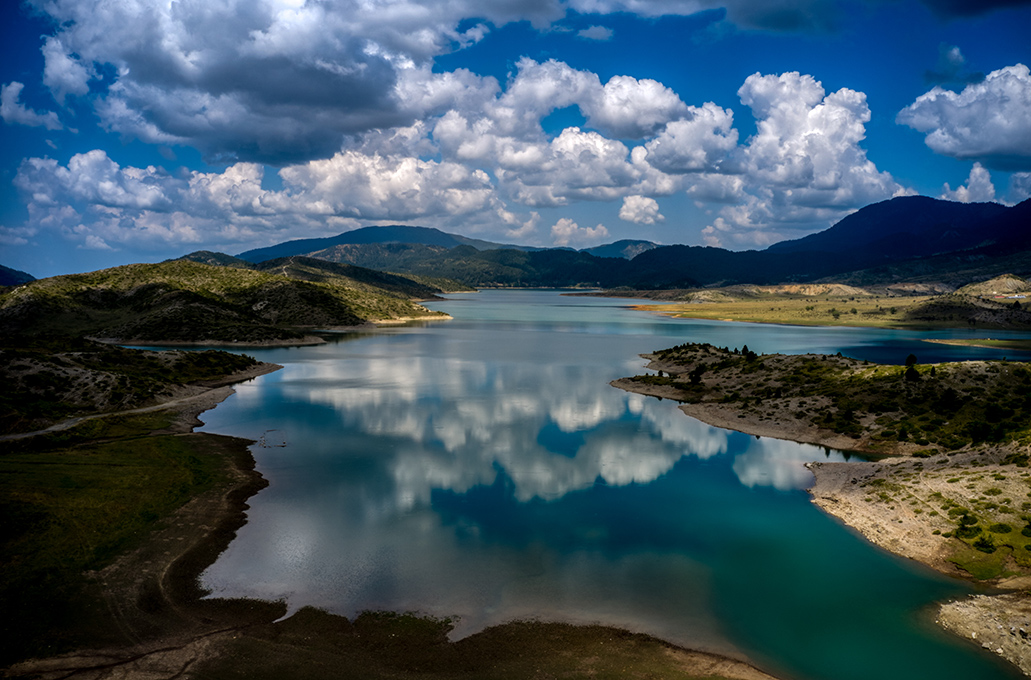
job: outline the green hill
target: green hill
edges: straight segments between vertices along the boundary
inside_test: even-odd
[[[329,267],[310,267],[302,260],[291,259],[269,265],[269,272],[179,260],[155,264],[135,264],[83,274],[60,276],[39,280],[0,294],[0,326],[6,336],[90,336],[126,342],[225,343],[255,344],[299,341],[311,330],[359,325],[370,321],[441,316],[417,304],[411,298],[432,296],[432,289],[422,284],[355,268],[355,279]],[[391,288],[375,286],[369,280],[378,280]]]

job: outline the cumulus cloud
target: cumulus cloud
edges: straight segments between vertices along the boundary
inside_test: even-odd
[[[579,104],[590,125],[616,137],[638,139],[651,135],[668,122],[677,120],[690,114],[690,110],[671,89],[654,80],[646,79],[639,80],[629,76],[614,76],[599,90],[594,90]]]
[[[695,172],[727,170],[733,172],[736,168],[730,167],[729,161],[737,147],[738,131],[733,128],[733,112],[707,102],[701,108],[689,107],[683,118],[667,123],[660,134],[645,145],[648,161],[651,165],[666,173],[677,174]]]
[[[427,67],[435,56],[474,42],[488,33],[484,23],[459,33],[458,23],[468,16],[481,16],[497,24],[528,18],[541,25],[561,17],[561,9],[553,2],[534,7],[498,7],[468,2],[442,3],[414,0],[389,4],[334,0],[322,3],[256,2],[234,0],[218,3],[184,2],[147,5],[89,0],[79,2],[38,2],[34,5],[61,27],[45,44],[45,81],[59,101],[69,94],[83,94],[96,65],[114,73],[96,104],[103,123],[114,132],[149,142],[193,145],[215,160],[255,160],[276,164],[330,157],[339,150],[343,135],[412,122],[414,114],[396,88],[406,70]]]
[[[66,166],[47,158],[30,158],[23,162],[14,183],[27,199],[32,231],[50,230],[94,248],[97,241],[85,242],[90,234],[110,245],[131,244],[135,247],[158,248],[172,244],[218,243],[222,245],[274,239],[277,230],[288,228],[314,235],[326,235],[359,226],[358,219],[403,221],[441,215],[449,219],[518,221],[519,217],[505,210],[485,172],[454,163],[395,158],[344,150],[330,159],[285,168],[279,172],[283,190],[263,189],[264,166],[238,162],[221,172],[193,172],[177,177],[157,168],[121,167],[100,150],[74,155]]]
[[[659,205],[655,199],[638,195],[634,195],[624,197],[622,206],[619,213],[619,218],[625,221],[641,224],[655,224],[653,223],[664,221],[665,217],[659,212]]]
[[[977,202],[989,202],[995,200],[995,189],[989,172],[979,163],[975,163],[968,177],[967,184],[959,186],[953,191],[947,182],[944,186],[940,198],[964,203]]]
[[[44,127],[49,130],[59,130],[63,128],[55,112],[47,112],[42,114],[27,108],[19,100],[25,84],[14,81],[0,88],[0,117],[6,124],[16,124],[34,127]]]
[[[576,245],[587,245],[595,243],[608,236],[608,231],[604,225],[600,224],[593,228],[580,227],[576,222],[568,218],[561,218],[552,226],[551,231],[554,245],[562,247]]]
[[[720,201],[729,204],[720,210],[719,220],[702,232],[706,244],[763,246],[791,235],[791,229],[809,229],[832,222],[858,207],[893,196],[903,190],[887,172],[878,171],[861,146],[871,114],[863,93],[846,88],[827,94],[821,83],[811,76],[795,72],[776,75],[752,74],[738,91],[742,103],[750,108],[756,120],[757,132],[733,153],[727,172],[733,171],[737,176],[704,174],[687,189],[688,194],[700,201]],[[715,120],[718,108],[712,111]]]
[[[505,82],[468,71],[434,72],[434,57],[476,43],[497,26],[524,19],[543,29],[574,11],[595,16],[624,11],[641,16],[688,14],[726,6],[729,21],[770,30],[817,30],[832,23],[834,3],[824,0],[731,0],[542,0],[508,3],[331,0],[303,3],[286,0],[158,3],[155,7],[103,0],[31,0],[59,28],[44,42],[44,81],[58,102],[88,94],[105,130],[166,148],[181,145],[199,149],[208,161],[226,165],[225,172],[165,174],[156,169],[120,167],[100,152],[81,153],[64,166],[47,159],[29,159],[17,179],[30,202],[31,228],[61,228],[86,242],[82,230],[93,223],[107,225],[96,236],[115,248],[127,237],[195,241],[210,230],[222,242],[241,242],[290,225],[311,235],[370,221],[389,220],[483,226],[516,238],[536,233],[532,209],[570,205],[578,201],[622,201],[619,218],[646,225],[662,219],[656,198],[684,192],[700,206],[718,204],[721,227],[705,237],[749,245],[762,242],[782,228],[821,226],[866,203],[889,197],[901,189],[869,161],[860,146],[870,114],[864,93],[844,89],[828,94],[813,77],[796,74],[749,77],[738,94],[756,118],[757,134],[741,143],[732,110],[710,102],[687,103],[662,82],[620,74],[607,79],[556,60],[521,59]],[[14,82],[3,91],[3,120],[60,126],[56,114],[32,112],[17,102],[22,86]],[[541,120],[567,107],[576,107],[586,120],[582,126],[545,132]],[[561,223],[552,235],[564,243],[589,240],[605,230]],[[278,167],[282,190],[262,189],[264,166]],[[608,28],[591,25],[577,37],[598,40],[612,37]],[[61,200],[70,201],[75,215],[56,212]]]
[[[980,161],[986,167],[1003,170],[1025,170],[1031,168],[1031,73],[1026,65],[1018,64],[990,72],[982,82],[971,84],[958,93],[937,86],[897,114],[897,122],[926,133],[925,142],[935,152],[956,158]]]

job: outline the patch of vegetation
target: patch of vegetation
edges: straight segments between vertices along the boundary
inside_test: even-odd
[[[677,398],[688,403],[715,402],[762,409],[768,402],[815,426],[857,439],[867,438],[866,450],[875,453],[895,442],[917,444],[919,457],[925,458],[977,444],[1005,442],[1031,438],[1031,368],[1007,361],[962,362],[920,366],[915,355],[906,356],[906,366],[876,365],[837,355],[757,355],[750,350],[690,343],[654,352],[654,360],[668,372],[665,383],[679,388],[686,382],[696,388],[682,391]],[[1018,454],[1012,462],[1027,464],[1026,455]],[[800,408],[814,400],[817,408]]]
[[[0,554],[4,554],[4,566],[0,573],[0,611],[30,613],[0,618],[0,664],[31,656],[56,653],[99,634],[106,608],[97,604],[85,573],[105,567],[119,554],[138,545],[161,520],[196,495],[224,482],[228,463],[219,436],[201,434],[182,436],[142,436],[156,427],[166,427],[170,422],[168,413],[89,422],[86,432],[74,429],[60,435],[6,443],[0,462]]]
[[[116,338],[125,341],[239,343],[285,342],[303,339],[305,328],[352,326],[372,320],[442,316],[415,303],[413,299],[431,297],[440,290],[399,276],[305,258],[290,258],[262,264],[266,271],[181,260],[152,264],[134,264],[90,273],[52,277],[0,293],[0,323],[8,335]]]
[[[12,344],[9,339],[0,349],[0,378],[7,388],[0,393],[0,433],[33,431],[73,416],[134,408],[153,404],[179,386],[220,380],[226,376],[252,367],[257,363],[252,357],[215,350],[191,352],[176,351],[154,352],[123,348],[81,339],[53,338],[29,344]]]

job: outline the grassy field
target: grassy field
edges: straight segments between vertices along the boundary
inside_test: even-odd
[[[639,309],[661,313],[680,318],[688,318],[811,326],[926,327],[927,323],[908,322],[905,317],[906,310],[931,300],[931,296],[905,297],[855,296],[823,297],[775,295],[771,294],[753,298],[701,303],[673,303],[638,306]]]
[[[198,494],[224,482],[229,459],[224,454],[224,443],[210,434],[145,436],[147,432],[169,426],[171,417],[164,412],[136,416],[95,420],[57,435],[5,443],[0,459],[0,546],[4,566],[0,571],[0,627],[0,664],[31,655],[55,653],[75,644],[105,638],[106,612],[87,574],[108,565],[116,556],[139,545],[166,516]]]
[[[1031,339],[1010,339],[1002,340],[987,338],[977,338],[975,339],[938,339],[926,340],[929,342],[948,345],[978,347],[994,349],[1002,349],[1031,352]]]

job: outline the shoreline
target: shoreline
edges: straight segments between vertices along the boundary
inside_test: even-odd
[[[281,365],[260,363],[254,367],[204,384],[205,391],[120,414],[173,410],[177,414],[171,427],[150,434],[170,434],[202,441],[216,455],[226,457],[227,483],[194,497],[164,520],[140,546],[118,556],[113,563],[90,575],[104,606],[113,619],[113,633],[126,642],[79,649],[50,657],[23,660],[3,670],[5,677],[28,675],[49,680],[110,674],[126,678],[189,677],[188,669],[207,664],[238,663],[236,646],[253,631],[262,637],[313,614],[306,608],[284,619],[288,609],[283,601],[202,599],[207,595],[199,584],[200,574],[224,551],[246,521],[247,500],[269,484],[257,469],[250,447],[255,442],[242,438],[192,431],[202,423],[199,417],[234,393],[233,385],[282,369]],[[558,646],[557,657],[570,655],[564,646],[605,645],[614,654],[637,654],[642,644],[651,646],[661,662],[693,675],[738,680],[779,680],[747,661],[716,653],[690,649],[626,630],[594,625],[573,625],[532,620],[511,622],[483,630],[456,642],[445,641],[448,647],[484,646],[489,650],[500,644],[503,649],[534,649],[546,641]],[[305,640],[338,635],[339,628],[351,625],[345,617],[322,613],[324,621],[309,630]],[[107,412],[57,424],[66,429],[84,420],[114,415]],[[51,429],[14,436],[27,437],[55,430]]]
[[[995,563],[950,535],[956,524],[945,507],[962,507],[978,494],[1018,498],[1030,496],[1025,469],[1004,462],[1009,454],[1031,452],[1031,445],[999,445],[918,458],[908,455],[923,447],[910,443],[897,443],[893,451],[870,450],[868,441],[843,435],[799,421],[789,414],[766,421],[733,405],[713,403],[681,403],[678,408],[686,415],[710,425],[755,436],[763,436],[877,456],[877,460],[805,463],[815,479],[807,491],[813,504],[873,544],[900,557],[911,559],[947,576],[989,585],[1004,592],[988,595],[972,595],[963,600],[939,603],[935,620],[938,625],[1009,661],[1029,678],[1031,672],[1031,570],[1013,563],[1013,558],[1002,554]],[[669,385],[647,385],[624,378],[609,383],[624,391],[678,401],[679,390]],[[669,366],[652,361],[647,368],[669,370]]]

